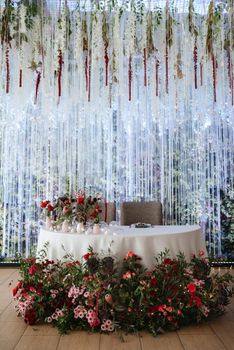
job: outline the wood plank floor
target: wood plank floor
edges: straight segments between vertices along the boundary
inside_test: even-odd
[[[176,332],[171,332],[155,337],[146,332],[142,332],[135,335],[123,335],[123,341],[118,335],[92,334],[85,332],[72,332],[67,335],[60,336],[54,327],[46,325],[27,326],[20,317],[17,317],[14,308],[11,291],[17,282],[18,276],[18,270],[10,268],[0,268],[0,350],[82,350],[199,350],[234,350],[234,297],[228,307],[226,314],[203,325],[186,327]]]

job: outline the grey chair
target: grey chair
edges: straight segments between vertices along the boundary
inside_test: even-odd
[[[120,213],[121,225],[129,225],[134,224],[139,222],[154,225],[162,225],[163,220],[162,211],[162,206],[160,202],[152,201],[150,202],[124,202],[122,203]]]
[[[115,203],[110,202],[105,205],[106,204],[102,202],[98,204],[100,205],[99,206],[102,211],[99,215],[100,221],[105,221],[105,217],[108,224],[112,221],[115,221],[116,219],[116,208]]]

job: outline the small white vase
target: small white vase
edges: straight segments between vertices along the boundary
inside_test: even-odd
[[[81,222],[77,224],[77,233],[83,233],[85,231],[84,227],[84,223],[82,222]]]
[[[46,229],[50,230],[48,229],[50,229],[52,225],[51,218],[50,217],[46,217]]]
[[[95,234],[99,234],[100,232],[100,225],[98,224],[94,224],[93,227],[93,233]]]
[[[68,232],[69,230],[69,222],[66,220],[64,220],[62,224],[62,232]]]

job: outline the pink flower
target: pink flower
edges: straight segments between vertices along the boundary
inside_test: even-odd
[[[177,312],[178,315],[181,315],[182,313],[183,312],[179,309]]]
[[[199,250],[198,254],[199,256],[203,256],[205,254],[204,251],[200,250]]]
[[[171,313],[172,311],[172,307],[167,307],[166,310]]]
[[[121,277],[124,279],[130,279],[132,276],[131,272],[129,271],[128,271]]]
[[[129,258],[136,256],[136,254],[134,252],[130,251],[129,250],[125,257],[125,261],[126,260]]]

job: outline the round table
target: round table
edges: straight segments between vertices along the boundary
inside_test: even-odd
[[[123,226],[117,226],[109,227],[109,234],[99,233],[101,234],[88,234],[68,233],[51,231],[41,228],[38,239],[37,256],[47,241],[48,243],[48,250],[47,259],[61,259],[67,254],[72,254],[74,258],[79,260],[87,252],[89,245],[93,248],[95,252],[102,252],[107,253],[109,248],[113,256],[118,260],[122,259],[126,254],[130,250],[141,257],[144,265],[148,268],[153,268],[155,261],[155,256],[166,249],[169,249],[171,258],[174,258],[180,252],[184,253],[187,261],[190,261],[192,254],[196,254],[200,250],[204,251],[206,257],[207,255],[205,241],[203,240],[200,226],[196,225],[188,225],[184,226],[158,226],[147,228],[131,228]]]

